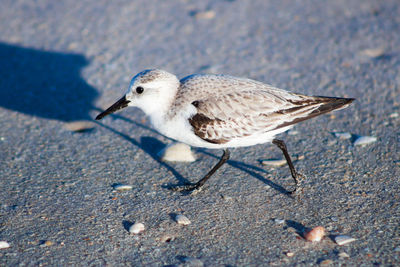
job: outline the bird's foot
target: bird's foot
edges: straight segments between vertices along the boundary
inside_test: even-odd
[[[202,187],[197,183],[194,184],[190,183],[186,183],[188,184],[180,185],[174,185],[169,187],[170,190],[172,191],[179,192],[183,192],[196,193],[200,191]]]
[[[295,173],[295,178],[294,176],[295,182],[295,187],[292,191],[288,191],[288,195],[293,196],[297,196],[303,192],[302,183],[306,178],[303,174],[296,172]]]

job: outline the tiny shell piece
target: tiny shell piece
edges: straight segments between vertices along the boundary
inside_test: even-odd
[[[162,161],[173,162],[194,162],[196,159],[193,153],[188,145],[181,143],[174,143],[169,145],[158,153],[158,155],[161,159]]]
[[[181,214],[180,214],[176,216],[175,219],[177,223],[183,225],[187,225],[191,224],[191,221],[185,216]]]
[[[352,136],[352,134],[348,132],[334,132],[334,134],[333,132],[334,136],[340,139],[350,139]]]
[[[339,235],[335,237],[334,240],[338,245],[344,245],[352,242],[356,240],[356,239],[346,235]]]
[[[373,136],[360,136],[354,141],[354,145],[365,145],[376,142],[377,138]]]
[[[144,224],[140,223],[135,223],[129,227],[129,232],[134,234],[138,234],[144,231],[145,229],[145,228]]]
[[[284,159],[266,159],[268,160],[263,160],[260,162],[264,165],[267,165],[279,167],[284,165],[286,164],[286,160]]]
[[[349,258],[350,256],[345,252],[340,252],[338,255],[339,257],[344,258]]]
[[[385,52],[385,50],[381,47],[382,48],[378,48],[366,49],[361,51],[362,54],[371,58],[377,58],[383,56]]]
[[[307,241],[316,242],[318,242],[324,237],[325,233],[325,228],[321,226],[318,226],[307,232],[306,232],[304,236]]]
[[[286,255],[288,257],[293,257],[294,255],[294,253],[292,252],[287,252]]]
[[[10,246],[10,244],[6,241],[0,241],[0,249],[3,249],[11,247]]]
[[[119,184],[114,186],[113,186],[115,190],[122,191],[126,190],[130,190],[134,187],[131,185],[123,184]]]

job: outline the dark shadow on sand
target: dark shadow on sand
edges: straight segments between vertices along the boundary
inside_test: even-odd
[[[84,56],[79,54],[45,51],[2,43],[0,43],[0,106],[10,110],[17,111],[29,115],[49,119],[64,121],[90,120],[89,113],[93,108],[93,104],[98,95],[97,90],[89,85],[81,76],[81,71],[83,67],[87,66],[88,61]]]

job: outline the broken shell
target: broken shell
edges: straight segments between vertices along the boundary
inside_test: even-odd
[[[346,235],[339,235],[334,237],[334,241],[339,245],[344,245],[352,242],[356,240],[356,239]]]
[[[294,253],[292,252],[287,252],[286,255],[288,257],[293,257],[294,255]]]
[[[134,234],[138,234],[144,231],[145,229],[145,228],[144,224],[140,223],[135,223],[129,227],[129,232]]]
[[[284,165],[286,164],[286,160],[284,159],[266,159],[268,160],[263,160],[260,162],[264,165],[267,165],[279,167]]]
[[[6,241],[0,241],[0,249],[3,249],[11,247],[10,246],[10,244]]]
[[[314,242],[318,242],[324,237],[325,233],[325,228],[321,226],[318,226],[309,231],[305,233],[304,238],[308,241]]]
[[[158,155],[161,159],[162,161],[173,162],[194,162],[196,159],[193,153],[188,145],[181,143],[174,143],[169,145],[158,153]]]
[[[191,224],[191,221],[185,216],[181,214],[180,214],[176,216],[175,219],[177,223],[183,225],[187,225]]]
[[[354,144],[355,145],[365,145],[376,142],[377,140],[377,138],[373,136],[359,136],[355,139]]]
[[[333,135],[338,138],[341,139],[350,139],[352,136],[353,135],[348,132],[333,132]]]
[[[130,190],[134,187],[131,185],[123,184],[119,184],[112,187],[114,188],[114,189],[119,191]]]
[[[377,58],[383,56],[385,52],[384,48],[380,47],[381,48],[375,48],[362,50],[361,52],[362,54],[371,58]]]

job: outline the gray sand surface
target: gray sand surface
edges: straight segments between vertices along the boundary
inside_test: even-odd
[[[1,0],[0,14],[0,241],[7,241],[11,247],[0,250],[0,266],[74,266],[168,266],[303,266],[320,265],[347,266],[400,266],[400,3],[396,0],[343,0],[335,1],[303,0],[157,1],[141,0],[53,1],[49,0],[27,1]],[[288,168],[263,166],[259,160],[283,157],[278,148],[269,144],[232,150],[231,160],[216,173],[199,194],[190,195],[169,191],[167,185],[197,180],[215,164],[222,151],[194,149],[198,159],[192,163],[162,163],[156,153],[172,141],[156,133],[142,112],[131,107],[94,124],[93,129],[80,132],[70,131],[71,122],[90,120],[124,94],[132,75],[147,68],[162,68],[182,77],[194,73],[222,73],[259,80],[292,91],[312,95],[353,97],[357,99],[349,108],[295,125],[296,134],[282,134],[297,169],[306,176],[303,194],[296,200],[284,194],[293,184]],[[303,230],[321,225],[327,229],[329,235],[317,243],[306,242],[302,237]],[[378,141],[364,146],[353,146],[355,135],[376,136]],[[340,247],[332,239],[341,233],[357,239],[349,244]],[[133,222],[142,222],[147,229],[139,235],[129,234],[128,229]],[[190,219],[191,225],[178,225],[174,220],[175,214],[183,214]],[[118,183],[134,185],[132,190],[119,192],[112,188]],[[340,139],[332,135],[334,131],[354,134],[352,139]]]

